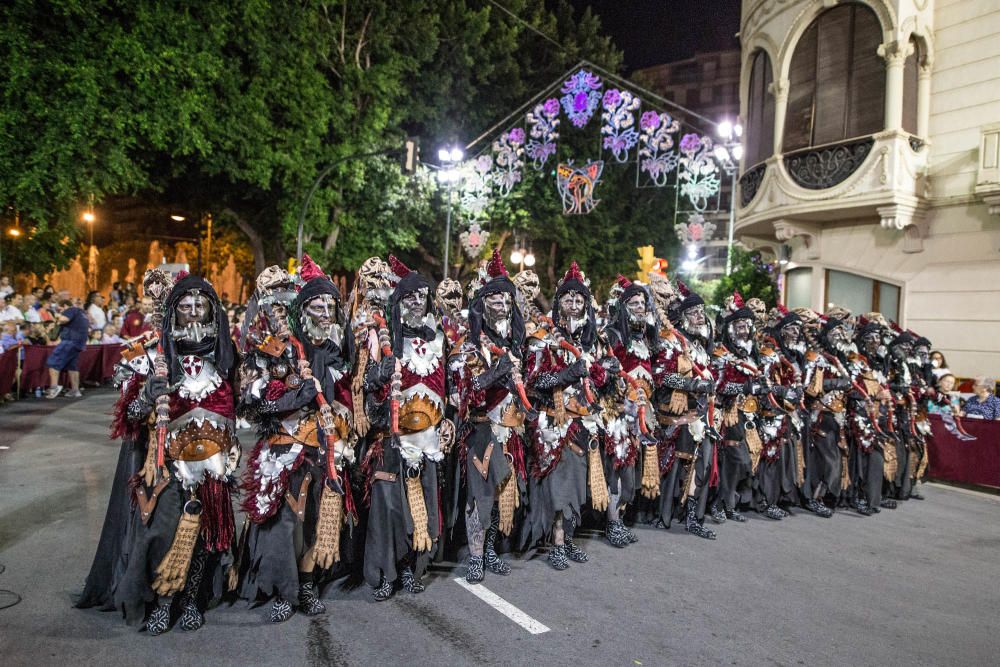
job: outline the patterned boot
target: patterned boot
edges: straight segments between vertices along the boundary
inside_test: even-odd
[[[623,548],[627,546],[631,543],[622,521],[618,520],[614,521],[609,521],[606,530],[606,538],[611,545],[618,548]]]
[[[466,577],[467,582],[471,584],[477,584],[483,581],[484,577],[484,558],[480,556],[469,555],[468,567]]]
[[[198,550],[193,557],[189,568],[188,579],[179,602],[181,613],[179,620],[179,627],[185,631],[196,631],[204,625],[204,617],[198,607],[198,597],[206,566],[207,554],[204,550]]]
[[[783,512],[775,505],[767,505],[764,510],[764,515],[773,520],[781,520],[784,516]]]
[[[622,527],[625,533],[628,538],[630,543],[635,543],[639,541],[638,538],[633,531],[631,531],[623,522]]]
[[[392,582],[390,582],[383,576],[378,587],[373,588],[373,598],[377,601],[385,601],[392,597],[393,593],[393,587]]]
[[[821,502],[815,499],[811,499],[805,502],[805,508],[809,511],[814,513],[821,517],[828,518],[832,517],[833,512]]]
[[[422,582],[419,577],[416,577],[413,571],[410,567],[405,567],[402,572],[401,577],[401,581],[403,589],[412,594],[418,594],[425,591],[425,586]]]
[[[690,498],[687,501],[685,521],[685,527],[687,531],[702,538],[714,540],[716,536],[715,532],[705,527],[697,520],[696,501]]]
[[[314,579],[313,573],[300,573],[300,578],[298,607],[305,615],[310,616],[318,615],[326,612],[326,607],[319,598],[319,591]]]
[[[171,604],[168,600],[168,602],[163,602],[153,610],[147,618],[145,625],[146,631],[152,636],[157,636],[165,632],[169,629],[171,613],[170,614]]]
[[[270,622],[275,623],[280,623],[288,620],[293,614],[293,609],[290,602],[279,596],[273,600],[270,612]]]
[[[495,549],[495,544],[499,528],[499,510],[495,507],[492,514],[491,525],[486,531],[484,544],[483,563],[485,567],[495,574],[506,576],[511,573],[511,568],[509,564],[499,557]]]
[[[732,510],[726,509],[725,514],[726,518],[735,522],[740,523],[744,523],[748,521],[745,515],[738,511],[734,509]]]
[[[550,551],[547,558],[548,563],[556,570],[559,571],[565,570],[570,566],[567,558],[565,545],[554,545]]]
[[[719,507],[714,503],[710,508],[710,516],[713,522],[717,524],[722,524],[726,522],[727,517],[726,513],[719,509]]]

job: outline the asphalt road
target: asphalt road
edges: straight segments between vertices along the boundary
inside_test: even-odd
[[[485,587],[549,630],[533,635],[454,581],[465,569],[446,565],[435,568],[422,595],[397,594],[390,602],[373,603],[366,588],[346,590],[336,585],[323,594],[330,613],[319,619],[297,615],[278,627],[266,622],[267,607],[251,608],[242,602],[209,611],[204,629],[191,635],[177,629],[157,638],[127,627],[117,614],[73,609],[72,601],[90,566],[103,518],[119,444],[106,438],[113,393],[90,391],[83,400],[25,401],[0,408],[0,471],[0,588],[17,592],[24,600],[0,613],[0,662],[5,665],[224,664],[387,665],[391,664],[706,665],[846,665],[995,664],[1000,644],[996,626],[1000,611],[1000,498],[925,484],[926,501],[904,503],[899,510],[868,518],[841,512],[829,521],[803,513],[777,523],[763,519],[721,526],[717,542],[707,542],[677,530],[639,529],[640,542],[620,552],[593,534],[580,540],[592,560],[558,574],[545,565],[543,555],[514,559],[511,577],[487,576]]]

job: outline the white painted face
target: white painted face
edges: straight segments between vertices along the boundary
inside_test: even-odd
[[[331,340],[339,346],[342,336],[342,329],[338,323],[338,303],[333,294],[321,294],[307,302],[303,308],[302,319],[303,327],[312,341],[320,342],[324,340]]]
[[[646,324],[647,304],[645,296],[641,294],[635,294],[625,304],[628,314],[629,322],[632,327],[636,329],[640,329]]]
[[[177,325],[181,327],[186,327],[191,324],[203,324],[207,322],[211,312],[211,306],[209,300],[205,295],[198,293],[193,293],[183,296],[177,307]]]
[[[483,301],[485,310],[484,317],[488,327],[498,334],[505,337],[509,334],[512,309],[512,295],[506,292],[497,292],[484,297]]]
[[[404,295],[400,302],[402,316],[405,323],[411,326],[416,326],[422,324],[423,320],[427,313],[427,309],[429,289],[425,287],[415,290]]]
[[[575,291],[569,291],[560,298],[558,306],[560,317],[562,324],[568,328],[571,333],[575,333],[585,325],[586,321],[586,299],[582,293]]]

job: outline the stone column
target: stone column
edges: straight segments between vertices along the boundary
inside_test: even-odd
[[[931,97],[931,84],[932,60],[925,56],[919,66],[918,90],[917,91],[918,98],[917,107],[917,135],[925,140],[929,137],[929,124]]]
[[[878,46],[878,53],[886,60],[885,108],[884,123],[884,130],[900,130],[902,126],[903,82],[904,67],[906,58],[913,49],[909,42],[904,43],[895,41]]]
[[[787,79],[778,79],[770,84],[768,92],[774,96],[775,102],[774,132],[773,141],[773,155],[781,154],[784,126],[788,99],[789,83]]]

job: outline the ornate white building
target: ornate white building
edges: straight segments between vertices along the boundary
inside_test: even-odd
[[[876,310],[931,339],[958,375],[1000,374],[1000,0],[743,0],[741,21],[742,67],[740,94],[746,141],[736,213],[737,236],[747,245],[767,248],[788,262],[784,266],[785,301],[790,307],[809,306],[821,312],[833,302],[859,313]]]

